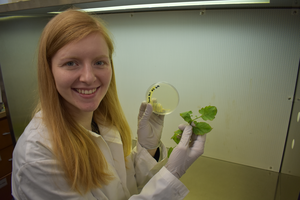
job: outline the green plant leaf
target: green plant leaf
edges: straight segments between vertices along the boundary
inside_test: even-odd
[[[211,131],[212,129],[212,127],[210,125],[205,122],[200,122],[194,121],[195,126],[193,128],[193,133],[197,135],[203,135]]]
[[[198,116],[196,115],[194,119],[192,119],[193,115],[192,116],[192,111],[189,111],[181,113],[180,112],[180,116],[187,122],[191,125],[193,121],[194,122],[193,129],[193,134],[199,135],[203,135],[210,132],[212,129],[212,128],[208,123],[204,122],[197,122],[196,120],[200,119],[201,118],[206,121],[207,120],[208,120],[212,121],[215,117],[217,113],[217,108],[214,106],[207,106],[199,110],[199,113],[202,115]],[[182,135],[183,131],[179,130],[178,130],[174,132],[174,134],[171,139],[173,139],[177,144],[180,142]],[[169,157],[175,147],[170,147],[168,151],[168,157]]]
[[[172,147],[171,146],[168,150],[168,158],[169,158],[174,148]]]
[[[200,129],[196,127],[193,127],[192,130],[195,135],[202,135],[202,133]]]
[[[192,111],[190,111],[186,112],[180,113],[180,115],[184,120],[190,124],[192,121],[191,117]]]
[[[180,141],[183,131],[179,129],[180,130],[175,131],[174,134],[171,139],[173,139],[175,143],[176,141],[177,145]]]
[[[217,113],[217,108],[214,106],[206,106],[206,107],[199,110],[199,112],[201,115],[202,113],[201,118],[206,121],[207,120],[208,120],[212,121],[215,117]]]

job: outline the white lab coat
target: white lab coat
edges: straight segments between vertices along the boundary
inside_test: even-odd
[[[90,191],[82,196],[75,192],[71,188],[64,178],[64,173],[58,164],[52,152],[51,145],[48,132],[40,117],[41,113],[37,113],[25,130],[19,139],[13,153],[12,188],[12,194],[16,200],[77,200],[138,200],[146,200],[150,199],[161,200],[171,199],[172,200],[182,199],[188,194],[188,189],[174,176],[163,166],[166,162],[166,149],[162,144],[160,148],[162,159],[158,162],[143,148],[138,144],[127,158],[127,162],[125,163],[121,138],[117,130],[99,126],[101,135],[91,132],[96,142],[104,155],[115,178],[107,185]]]

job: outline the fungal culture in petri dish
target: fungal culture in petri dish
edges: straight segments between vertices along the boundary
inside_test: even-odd
[[[147,103],[151,103],[153,107],[153,112],[157,114],[164,115],[165,115],[169,114],[175,110],[179,102],[179,95],[175,87],[170,84],[166,82],[159,82],[150,86],[146,94],[146,99]]]

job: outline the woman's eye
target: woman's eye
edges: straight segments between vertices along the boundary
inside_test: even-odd
[[[102,61],[98,61],[94,64],[99,65],[103,65],[106,64]]]
[[[69,66],[75,66],[76,65],[75,62],[71,61],[69,62],[68,62],[64,65]]]

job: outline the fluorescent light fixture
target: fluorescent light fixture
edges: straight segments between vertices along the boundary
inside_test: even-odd
[[[9,20],[11,20],[21,18],[29,18],[38,17],[36,16],[2,16],[4,17],[0,16],[0,21]]]
[[[81,9],[82,11],[89,12],[100,12],[113,11],[132,10],[157,8],[161,8],[168,7],[168,8],[175,7],[182,7],[195,6],[216,5],[220,5],[241,4],[253,4],[270,3],[270,0],[221,0],[217,1],[202,1],[184,2],[164,3],[148,4],[128,5],[117,6],[105,7],[93,8]],[[54,14],[60,13],[61,12],[48,12]]]

